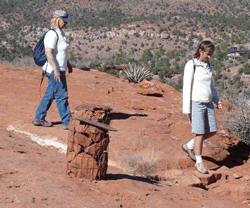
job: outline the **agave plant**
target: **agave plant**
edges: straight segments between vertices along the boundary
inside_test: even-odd
[[[121,77],[128,80],[130,82],[136,83],[140,82],[144,79],[148,79],[152,77],[152,73],[147,68],[135,65],[130,65],[129,63],[129,66],[121,72]]]

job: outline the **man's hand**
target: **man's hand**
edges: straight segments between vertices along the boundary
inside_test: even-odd
[[[222,109],[222,107],[221,103],[218,103],[217,106],[218,109]]]
[[[55,80],[60,82],[61,81],[60,77],[60,73],[58,69],[57,68],[53,55],[53,50],[55,49],[49,48],[45,48],[45,52],[47,59],[54,71],[54,78]]]
[[[60,76],[60,72],[56,69],[55,71],[54,69],[54,79],[59,82],[61,82]]]

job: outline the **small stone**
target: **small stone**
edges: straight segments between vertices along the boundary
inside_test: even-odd
[[[238,179],[242,177],[243,176],[239,173],[234,173],[233,175],[235,179]]]
[[[212,171],[210,170],[208,174],[202,174],[196,171],[194,171],[194,174],[199,178],[203,185],[209,185],[215,182],[217,182],[215,181],[219,178],[221,178],[221,174],[214,171]]]
[[[244,204],[246,204],[250,205],[250,200],[247,200],[243,201]]]

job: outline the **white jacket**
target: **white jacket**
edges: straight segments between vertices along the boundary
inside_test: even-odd
[[[213,83],[212,75],[212,71],[209,60],[207,61],[209,62],[201,62],[196,59],[193,59],[188,61],[185,66],[184,72],[183,85],[183,113],[191,113],[191,100],[196,101],[202,103],[208,103],[212,101],[216,103],[216,104],[220,103],[220,99],[219,98],[216,90]],[[195,73],[194,70],[194,63],[195,65]]]

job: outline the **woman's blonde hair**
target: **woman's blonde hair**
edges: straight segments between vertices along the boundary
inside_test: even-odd
[[[50,26],[54,29],[57,27],[59,27],[59,24],[60,18],[53,18],[50,23]]]

